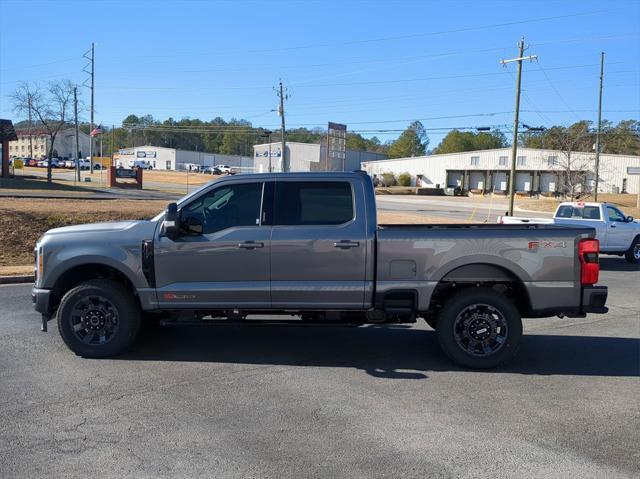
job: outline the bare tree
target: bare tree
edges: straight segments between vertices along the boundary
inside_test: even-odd
[[[594,155],[590,153],[593,139],[589,121],[580,121],[568,127],[556,126],[550,128],[539,135],[527,137],[524,142],[525,146],[536,148],[545,148],[557,150],[561,153],[556,160],[554,167],[559,173],[558,178],[558,190],[565,196],[572,198],[586,186],[588,176],[594,167]]]
[[[52,175],[52,161],[55,139],[61,129],[70,118],[73,110],[73,85],[69,80],[50,82],[45,88],[37,84],[23,83],[10,95],[14,105],[14,111],[19,114],[28,114],[30,109],[47,133],[49,140],[48,150],[47,181],[51,183]]]

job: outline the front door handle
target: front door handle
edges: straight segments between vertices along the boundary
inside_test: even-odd
[[[238,244],[238,248],[248,249],[252,250],[253,249],[259,248],[263,248],[265,243],[261,242],[247,241],[246,242],[240,243]]]
[[[333,245],[334,247],[342,249],[348,249],[356,247],[359,247],[360,243],[355,241],[343,240],[336,242]]]
[[[616,225],[615,224],[611,224],[610,227],[612,228],[616,228]]]

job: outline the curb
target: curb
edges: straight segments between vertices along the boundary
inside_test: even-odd
[[[32,283],[36,280],[34,275],[15,275],[13,276],[0,276],[0,284],[13,284],[28,283]]]

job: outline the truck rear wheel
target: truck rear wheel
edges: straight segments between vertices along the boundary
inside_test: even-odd
[[[522,324],[520,314],[512,302],[503,295],[489,288],[470,288],[461,291],[450,298],[438,315],[437,329],[438,339],[444,353],[452,360],[462,366],[475,369],[493,368],[510,360],[516,353],[522,337]]]
[[[132,294],[118,282],[104,279],[96,279],[84,283],[73,288],[64,295],[57,312],[57,318],[58,328],[64,341],[73,352],[80,356],[94,358],[107,357],[117,355],[125,351],[134,342],[140,327],[140,311]]]
[[[636,237],[629,248],[625,253],[625,259],[630,263],[636,264],[640,262],[640,237]]]

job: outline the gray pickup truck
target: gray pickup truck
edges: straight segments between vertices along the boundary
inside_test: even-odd
[[[412,323],[423,317],[436,331],[443,351],[456,363],[471,368],[487,368],[499,365],[514,356],[522,337],[522,317],[575,316],[606,312],[607,287],[598,285],[598,243],[592,228],[545,225],[377,225],[373,182],[364,172],[237,175],[219,179],[191,193],[151,220],[92,224],[52,229],[42,236],[35,247],[36,279],[32,297],[36,310],[42,314],[44,331],[48,320],[56,316],[61,337],[73,352],[84,357],[104,357],[119,354],[131,345],[144,321],[220,324],[224,322],[325,323]]]

